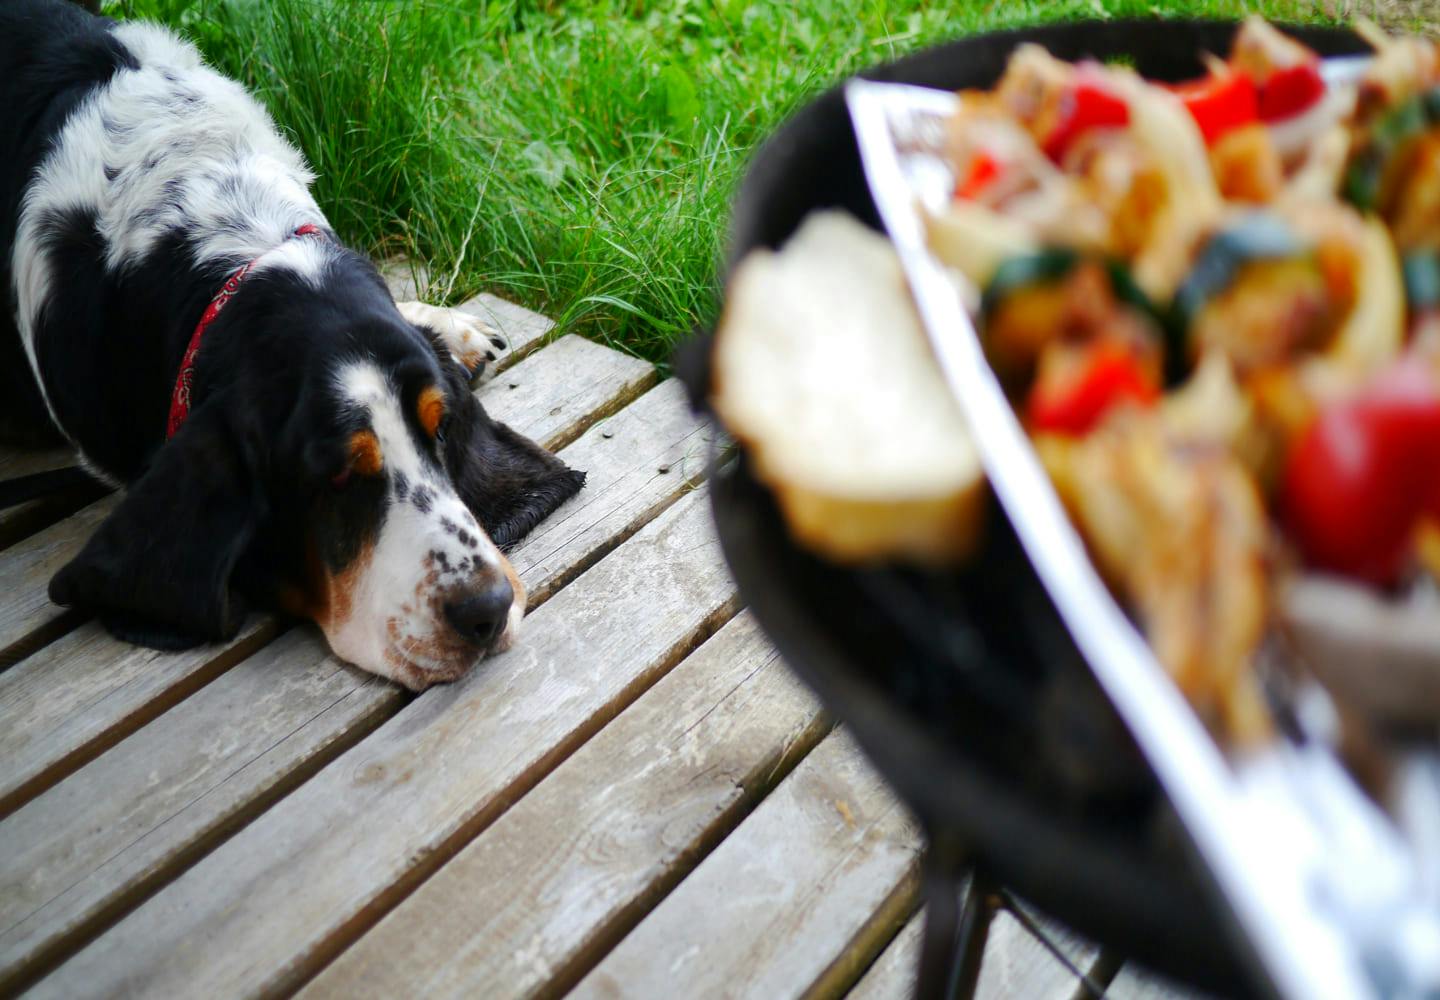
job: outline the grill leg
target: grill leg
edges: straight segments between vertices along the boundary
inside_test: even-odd
[[[956,1000],[974,1000],[993,910],[993,897],[988,882],[977,868],[966,888],[964,900],[960,913],[955,967],[952,979],[950,996]]]
[[[989,883],[976,871],[965,888],[963,905],[960,899],[963,864],[960,852],[933,843],[926,857],[924,881],[926,916],[915,995],[918,1000],[972,1000],[978,980],[992,910]]]

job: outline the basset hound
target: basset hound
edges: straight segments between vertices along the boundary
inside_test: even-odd
[[[0,4],[0,283],[10,307],[0,311],[0,433],[12,440],[63,439],[93,474],[125,489],[123,497],[85,546],[50,582],[52,600],[89,612],[120,638],[165,649],[233,637],[250,608],[280,610],[316,622],[338,657],[416,689],[462,676],[480,657],[511,643],[524,610],[525,594],[503,552],[582,486],[584,476],[485,413],[469,385],[505,345],[493,329],[463,313],[395,301],[371,261],[341,244],[308,190],[313,174],[261,105],[239,85],[208,68],[193,46],[158,25],[101,19],[64,0],[6,0]]]

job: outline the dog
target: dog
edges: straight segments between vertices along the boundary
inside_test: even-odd
[[[511,644],[524,610],[524,590],[502,552],[583,486],[584,475],[486,414],[469,387],[505,346],[497,333],[465,314],[394,300],[371,261],[341,244],[308,191],[312,173],[255,99],[204,64],[194,47],[160,26],[103,19],[63,0],[6,0],[0,7],[0,285],[10,300],[0,319],[0,430],[9,441],[67,441],[92,473],[126,492],[78,555],[51,578],[51,600],[93,615],[122,640],[169,650],[233,637],[250,609],[272,609],[317,622],[336,656],[416,690],[463,675],[481,656]]]

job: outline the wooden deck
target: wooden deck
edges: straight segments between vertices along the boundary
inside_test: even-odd
[[[505,330],[515,349],[479,393],[489,411],[589,473],[588,487],[531,535],[511,557],[532,596],[522,641],[457,684],[414,695],[334,660],[316,631],[255,617],[233,642],[171,655],[133,647],[47,602],[46,585],[114,503],[76,494],[0,513],[0,665],[0,758],[0,995],[28,989],[38,996],[441,995],[639,997],[908,996],[919,937],[917,829],[850,742],[789,674],[740,605],[713,538],[704,484],[706,442],[678,387],[638,360],[555,329],[547,319],[486,295],[465,304]],[[992,923],[979,995],[1063,999],[1083,994],[1081,975],[1103,990],[1121,963],[1044,921],[1003,909]],[[1123,968],[1109,995],[1136,1000],[1177,994]],[[0,479],[66,463],[69,456],[0,456]]]

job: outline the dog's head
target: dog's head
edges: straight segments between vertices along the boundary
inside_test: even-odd
[[[285,273],[252,279],[207,333],[195,381],[196,408],[84,549],[50,583],[53,600],[95,612],[121,638],[170,649],[235,635],[250,603],[278,607],[318,623],[338,657],[416,689],[459,677],[481,656],[509,645],[524,609],[524,591],[502,552],[580,487],[585,478],[536,445],[491,419],[469,389],[468,376],[433,332],[404,321],[371,269],[351,263],[355,273],[328,277],[318,290]]]

